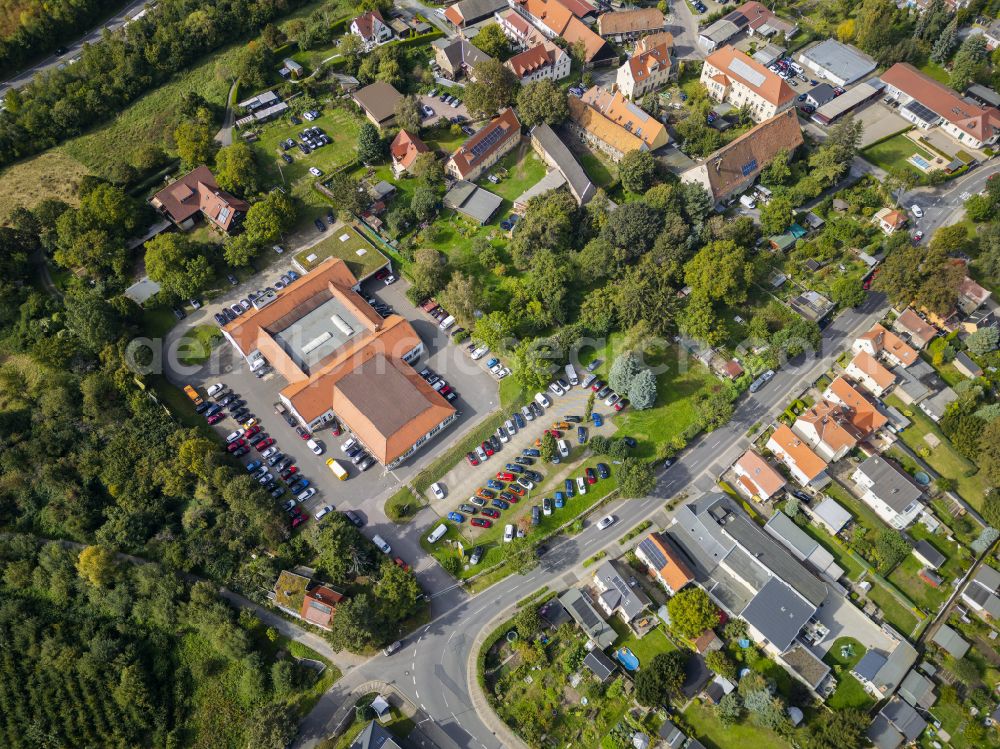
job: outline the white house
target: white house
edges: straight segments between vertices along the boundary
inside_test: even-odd
[[[363,40],[365,49],[369,50],[380,44],[390,41],[394,36],[392,29],[387,25],[378,10],[372,10],[364,13],[354,18],[350,26],[350,32]]]
[[[902,530],[910,526],[924,509],[921,499],[923,491],[900,470],[884,458],[876,455],[869,458],[856,469],[851,478],[861,493],[862,500],[867,504],[887,523],[894,528]]]

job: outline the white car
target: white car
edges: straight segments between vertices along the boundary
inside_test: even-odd
[[[387,287],[392,284],[397,280],[395,276],[389,273],[384,279],[384,283]]]
[[[310,166],[309,171],[312,175],[319,177],[323,175],[323,172],[319,169],[315,167],[311,167]]]
[[[911,211],[916,218],[922,218],[924,214],[922,209],[919,205],[915,204],[911,206]]]
[[[481,445],[475,448],[476,454],[481,462],[485,462],[489,457]]]
[[[526,406],[522,406],[521,412],[524,418],[529,422],[534,420],[534,413],[531,409]]]
[[[315,513],[315,518],[317,521],[320,520],[332,511],[333,508],[328,505],[320,509],[319,511]]]
[[[620,398],[615,392],[611,392],[605,400],[604,402],[606,406],[613,406]]]
[[[241,428],[230,433],[226,438],[227,444],[231,444],[240,438],[245,434],[245,430]]]
[[[312,452],[317,455],[322,455],[324,451],[323,445],[312,439],[307,440],[307,445]]]
[[[552,382],[547,388],[554,394],[558,396],[562,396],[565,392],[561,386],[556,382]]]
[[[503,540],[504,543],[512,542],[514,538],[515,529],[513,524],[507,524],[504,529],[504,533]]]
[[[266,459],[270,457],[278,452],[277,446],[271,446],[266,449],[261,453],[261,457]]]
[[[271,248],[275,251],[274,252],[278,254],[282,254],[285,250],[279,245],[275,245]]]
[[[352,437],[347,440],[341,447],[342,451],[346,453],[357,444],[357,440]]]
[[[516,433],[516,429],[513,422],[509,419],[504,422],[504,428],[506,432],[509,437],[513,437]]]
[[[316,488],[313,487],[309,487],[296,496],[299,502],[303,502],[307,500],[316,494]]]
[[[579,494],[583,495],[587,493],[587,483],[584,477],[577,477],[576,481]]]
[[[225,385],[220,382],[212,385],[208,387],[207,391],[208,397],[213,397],[224,389]]]
[[[489,347],[484,345],[479,347],[472,352],[471,358],[474,360],[478,360],[482,358],[490,351]]]
[[[501,442],[505,443],[509,442],[510,438],[506,430],[502,427],[499,427],[496,433]]]
[[[597,522],[597,526],[596,526],[598,530],[605,530],[616,522],[616,518],[612,515],[607,515]]]
[[[445,489],[439,482],[435,482],[430,487],[435,498],[440,500],[445,498]]]

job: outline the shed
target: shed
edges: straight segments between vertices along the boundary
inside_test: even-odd
[[[816,521],[826,528],[833,535],[839,533],[852,519],[851,514],[842,506],[832,498],[828,497],[811,510]]]
[[[970,643],[965,640],[955,629],[946,624],[942,624],[937,630],[932,637],[932,641],[943,649],[954,658],[958,659],[963,658],[970,648]]]
[[[948,559],[925,539],[921,539],[914,544],[911,553],[922,563],[928,567],[935,570],[941,567]]]
[[[583,665],[593,673],[600,681],[605,682],[613,675],[617,668],[616,663],[601,650],[595,647],[583,660]]]

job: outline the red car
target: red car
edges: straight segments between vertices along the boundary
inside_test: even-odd
[[[298,467],[293,465],[286,469],[280,472],[280,477],[283,479],[287,479],[292,476],[298,472]]]
[[[563,435],[561,431],[553,429],[548,429],[550,430],[545,430],[545,434],[550,435],[556,439],[561,439]]]
[[[439,390],[440,395],[444,396],[448,394],[450,392],[452,392],[452,387],[449,385],[444,385],[446,386],[442,387],[440,391]]]
[[[296,515],[292,520],[291,526],[294,528],[308,520],[308,515]]]
[[[254,435],[258,434],[262,431],[262,427],[259,425],[255,425],[246,431],[244,436],[247,438],[253,437]]]
[[[496,479],[501,481],[510,482],[514,481],[515,478],[513,474],[508,472],[498,472],[496,475]]]
[[[466,458],[469,464],[473,466],[476,466],[480,464],[480,461],[478,457],[474,452],[471,451],[466,454]]]
[[[479,517],[470,519],[470,524],[475,527],[488,528],[492,527],[492,521],[484,518],[477,518]]]
[[[247,444],[245,440],[241,438],[231,443],[227,447],[227,451],[231,453],[236,451],[237,449],[246,445]]]
[[[257,441],[254,445],[255,449],[261,451],[275,444],[275,440],[268,437]]]
[[[298,433],[302,440],[307,440],[311,438],[311,434],[301,426],[296,427],[296,432]]]
[[[209,425],[213,425],[219,422],[225,418],[225,413],[219,412],[207,418],[207,422]]]
[[[488,517],[496,519],[500,517],[500,511],[490,508],[485,508],[481,510],[482,514]]]
[[[613,406],[616,412],[622,411],[629,403],[628,399],[620,399],[613,404]]]
[[[506,490],[499,493],[499,498],[510,503],[516,503],[519,501],[518,497]]]
[[[401,558],[397,557],[394,559],[394,563],[399,567],[405,571],[409,571],[410,569],[409,565],[404,562]]]
[[[595,484],[597,480],[596,474],[593,469],[588,467],[585,471],[586,480],[588,484]]]
[[[481,445],[481,447],[487,456],[491,456],[495,453],[490,443],[484,441]]]
[[[331,431],[334,436],[341,436],[341,427],[337,420],[333,420],[330,424]]]
[[[604,381],[597,379],[591,386],[592,392],[597,392],[604,387],[606,383]]]

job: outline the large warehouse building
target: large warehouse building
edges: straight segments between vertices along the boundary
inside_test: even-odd
[[[410,323],[396,314],[384,319],[354,290],[357,280],[342,260],[331,258],[285,288],[256,300],[252,311],[223,327],[223,334],[250,364],[264,357],[289,383],[280,393],[280,400],[305,427],[313,430],[337,417],[378,461],[389,468],[396,467],[457,417],[455,409],[410,367],[424,351],[424,345]]]
[[[807,70],[837,86],[846,86],[862,78],[877,68],[875,61],[856,48],[831,39],[826,39],[800,53],[799,60]]]

